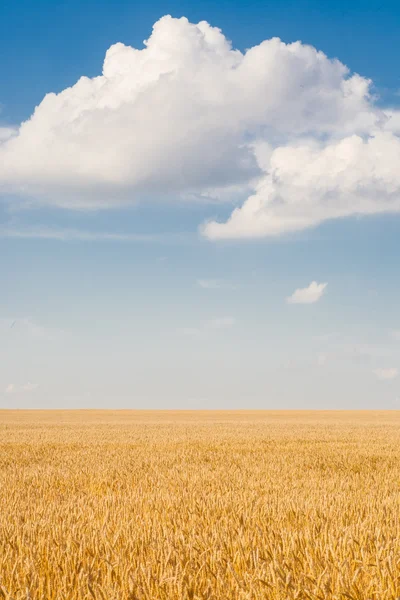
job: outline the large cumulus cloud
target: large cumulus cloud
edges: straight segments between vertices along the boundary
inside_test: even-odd
[[[255,193],[248,197],[242,206],[234,210],[226,223],[210,222],[203,227],[204,234],[209,238],[218,239],[273,236],[314,226],[331,219],[356,215],[366,215],[400,211],[400,139],[390,132],[380,132],[365,138],[356,134],[324,143],[308,140],[279,147],[273,150],[264,175],[256,185]]]
[[[106,53],[102,75],[91,79],[83,77],[73,86],[57,94],[49,93],[27,121],[15,131],[0,134],[0,192],[73,208],[110,206],[130,202],[196,197],[225,199],[240,194],[243,202],[225,223],[209,222],[203,228],[204,234],[211,238],[265,236],[308,227],[324,220],[353,214],[400,210],[399,192],[400,120],[397,113],[378,110],[370,93],[371,81],[356,74],[351,74],[345,65],[302,43],[286,44],[274,37],[242,53],[235,50],[220,30],[204,22],[194,24],[167,16],[157,22],[142,50],[115,43]]]

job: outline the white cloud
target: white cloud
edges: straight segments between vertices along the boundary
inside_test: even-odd
[[[308,287],[296,289],[291,296],[287,298],[287,303],[292,304],[311,304],[317,302],[322,296],[327,286],[327,283],[318,283],[314,280]]]
[[[398,357],[390,345],[357,339],[342,333],[338,332],[314,337],[317,346],[317,363],[339,363],[346,366],[355,365],[366,367],[372,370],[377,363],[397,361]]]
[[[8,384],[5,390],[6,395],[7,394],[28,393],[33,391],[37,389],[39,386],[37,383],[33,383],[29,382],[21,385],[17,385],[12,383]]]
[[[358,215],[400,212],[400,138],[388,131],[379,131],[367,136],[354,134],[340,139],[333,138],[323,142],[312,139],[290,142],[273,150],[266,168],[255,189],[255,193],[248,198],[241,207],[235,209],[226,223],[209,222],[203,229],[205,236],[214,239],[274,236],[315,226],[327,220]]]
[[[0,143],[8,140],[12,137],[17,134],[18,130],[19,129],[8,127],[0,127]]]
[[[17,317],[11,317],[9,318],[0,318],[0,330],[4,332],[4,331],[12,329],[13,333],[22,332],[27,333],[31,335],[40,337],[48,335],[47,329],[43,327],[30,318],[28,317],[19,318]]]
[[[214,279],[201,279],[197,280],[197,285],[202,288],[205,289],[236,289],[236,286],[228,282],[222,280]]]
[[[203,330],[200,328],[191,327],[187,327],[185,328],[184,328],[180,331],[185,335],[191,337],[198,337],[202,335],[203,334]]]
[[[222,317],[213,319],[209,321],[206,325],[208,327],[212,329],[220,329],[229,328],[235,325],[236,321],[233,317],[228,316],[226,317]]]
[[[190,327],[184,328],[180,331],[185,335],[196,338],[202,337],[211,331],[219,330],[228,329],[232,327],[236,324],[236,319],[230,316],[225,316],[216,318],[203,322],[200,326],[196,327]]]
[[[234,49],[220,30],[203,21],[197,24],[167,16],[158,20],[142,51],[119,43],[110,47],[106,53],[102,74],[93,78],[82,77],[76,84],[58,94],[49,93],[15,135],[3,135],[0,142],[0,192],[73,208],[110,206],[156,197],[218,199],[245,194],[250,197],[225,224],[209,223],[203,233],[211,238],[271,235],[310,226],[327,218],[400,209],[396,195],[399,188],[398,160],[400,150],[395,126],[385,125],[385,114],[375,107],[369,91],[371,81],[356,74],[352,75],[346,66],[311,47],[298,42],[286,44],[277,38],[269,39],[243,53]],[[396,124],[396,114],[391,114],[392,123]]]
[[[205,280],[203,279],[199,279],[201,280],[197,280],[197,285],[205,289],[220,289],[221,287],[221,282],[217,280],[209,279]]]
[[[317,362],[318,366],[322,367],[323,366],[326,364],[329,358],[329,356],[325,353],[319,353],[317,357]]]
[[[287,44],[275,37],[243,52],[235,50],[220,30],[203,21],[197,24],[167,16],[156,22],[143,50],[116,43],[107,50],[101,75],[93,78],[81,77],[77,83],[58,94],[48,93],[30,118],[18,128],[0,127],[0,193],[72,208],[96,208],[159,198],[193,200],[244,201],[225,222],[209,221],[200,230],[209,239],[275,236],[315,226],[327,220],[352,216],[400,212],[400,111],[379,109],[370,91],[372,82],[316,49],[298,42]]]
[[[39,387],[37,383],[33,383],[29,382],[21,386],[21,391],[25,392],[29,392],[34,390],[38,388]]]
[[[7,332],[11,335],[19,335],[21,334],[39,338],[46,340],[52,340],[57,337],[65,335],[66,332],[62,330],[41,325],[30,317],[10,317],[8,318],[0,318],[0,332],[4,333]]]
[[[394,133],[398,135],[400,134],[400,110],[395,110],[388,109],[384,111],[387,117],[387,121],[383,125],[383,129]]]
[[[394,340],[399,341],[400,341],[400,330],[392,330],[390,333],[391,336]]]
[[[50,227],[30,227],[0,226],[0,238],[16,238],[56,240],[64,242],[78,241],[89,242],[109,242],[146,243],[162,243],[175,242],[188,240],[190,236],[183,233],[149,234],[121,233],[116,232],[88,231],[76,229],[66,229]]]
[[[378,368],[373,371],[373,372],[379,380],[392,380],[398,377],[398,369],[396,368]]]

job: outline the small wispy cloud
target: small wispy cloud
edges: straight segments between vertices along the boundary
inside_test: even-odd
[[[387,344],[377,343],[370,343],[355,339],[342,333],[337,332],[318,336],[313,338],[317,343],[317,356],[316,360],[319,365],[324,362],[345,362],[367,367],[372,370],[378,364],[384,362],[395,362],[396,359],[393,353],[393,347]]]
[[[8,384],[4,391],[7,395],[8,394],[29,393],[35,390],[39,387],[39,384],[30,382],[21,385],[17,385],[13,383]]]
[[[66,333],[65,331],[41,325],[30,317],[18,317],[14,317],[4,318],[0,318],[0,331],[4,333],[9,330],[10,335],[26,334],[31,336],[50,340]]]
[[[237,287],[231,283],[223,280],[215,279],[198,279],[196,283],[200,287],[204,289],[237,289]]]
[[[315,303],[320,300],[320,299],[324,293],[328,283],[318,283],[314,280],[308,287],[296,289],[291,296],[289,296],[286,300],[288,304],[311,304]]]
[[[204,330],[200,328],[190,327],[185,327],[187,328],[182,328],[181,331],[182,334],[191,337],[200,337],[204,332]]]
[[[397,378],[398,374],[398,369],[393,367],[389,368],[379,368],[374,370],[373,372],[378,379],[388,381]]]
[[[233,327],[236,322],[236,321],[233,317],[227,316],[228,317],[224,317],[216,318],[211,320],[206,323],[206,327],[210,328],[211,329],[224,329],[228,328]]]
[[[329,332],[331,333],[327,333],[313,336],[313,340],[320,343],[331,343],[343,339],[343,335],[341,333],[337,332]]]
[[[29,392],[34,390],[38,388],[40,384],[29,382],[25,384],[24,383],[21,387],[21,390],[25,392]]]
[[[143,243],[158,243],[181,242],[187,241],[193,237],[191,234],[183,233],[138,234],[132,233],[120,233],[95,231],[94,232],[76,229],[67,229],[40,226],[36,227],[24,227],[4,226],[0,228],[0,238],[55,240],[65,242],[81,241],[88,242],[108,242]]]
[[[197,327],[188,327],[181,329],[181,333],[188,336],[197,338],[206,335],[208,332],[218,330],[228,329],[232,327],[236,324],[236,319],[230,316],[224,316],[205,321],[201,325]]]
[[[343,346],[342,350],[345,355],[352,357],[357,358],[364,358],[369,360],[389,358],[391,354],[390,349],[384,346],[376,344],[360,343],[349,343]]]
[[[325,365],[327,363],[328,359],[329,358],[327,353],[319,353],[317,357],[317,365],[321,367]]]

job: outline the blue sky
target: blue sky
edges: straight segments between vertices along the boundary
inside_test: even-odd
[[[140,4],[129,2],[5,2],[0,7],[0,53],[2,57],[0,97],[0,239],[2,293],[0,297],[0,407],[263,408],[400,408],[400,335],[398,258],[400,250],[400,147],[399,74],[395,59],[399,51],[400,6],[394,2],[286,2],[157,2]]]

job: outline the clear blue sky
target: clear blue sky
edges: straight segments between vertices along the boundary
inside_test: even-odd
[[[398,2],[241,1],[237,2],[76,2],[3,0],[0,7],[0,276],[0,407],[263,408],[400,408],[400,285],[399,274],[400,236],[398,164],[400,79],[397,57],[400,52],[400,6]],[[99,78],[107,49],[119,42],[142,51],[155,23],[165,15],[218,27],[240,52],[278,36],[286,45],[298,40],[313,47],[311,55],[302,46],[291,53],[270,46],[244,73],[236,94],[244,96],[235,105],[229,52],[211,42],[207,50],[191,41],[194,30],[185,25],[178,31],[166,20],[153,46],[155,61],[118,73],[127,55],[120,51],[109,69],[107,97],[95,87],[68,90],[82,77]],[[254,193],[265,211],[279,199],[285,212],[241,214],[238,224],[229,225],[233,208],[247,206]],[[371,81],[369,98],[355,82],[350,92],[343,82],[356,73]],[[265,189],[277,181],[270,178],[273,168],[281,186],[267,202]],[[146,76],[169,62],[171,66],[148,87]],[[336,58],[350,69],[348,75],[339,74],[331,60]],[[379,140],[361,154],[354,137],[361,141]],[[41,105],[43,98],[51,92],[65,95]],[[205,236],[202,225],[210,221],[218,224]],[[382,114],[398,125],[383,125]],[[132,101],[139,80],[142,93]],[[165,85],[158,95],[151,86]],[[29,129],[19,126],[31,118]],[[298,88],[290,87],[298,75]],[[322,60],[314,49],[329,57]]]

